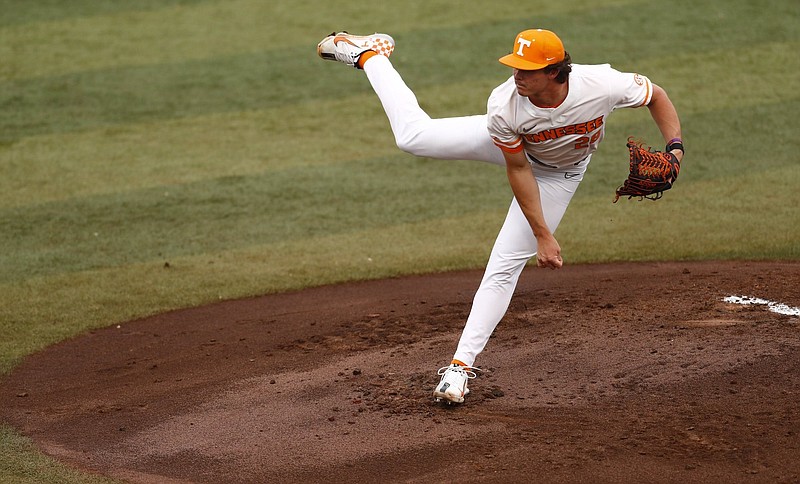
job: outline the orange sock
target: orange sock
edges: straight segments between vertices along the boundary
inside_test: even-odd
[[[467,365],[459,360],[455,359],[454,358],[451,362],[451,364],[456,364],[463,367],[467,369],[469,369],[468,365]]]
[[[358,67],[363,70],[364,63],[371,58],[377,54],[375,51],[369,50],[361,54],[358,60]]]

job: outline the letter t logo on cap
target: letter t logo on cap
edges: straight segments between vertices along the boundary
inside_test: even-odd
[[[523,48],[526,47],[530,47],[532,42],[529,40],[522,38],[524,37],[519,36],[517,40],[518,45],[519,43],[519,48],[517,52],[517,55],[524,57]]]

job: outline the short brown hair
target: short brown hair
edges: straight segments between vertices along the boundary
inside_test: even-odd
[[[557,70],[558,74],[555,78],[555,81],[562,84],[567,82],[569,75],[571,71],[571,58],[568,52],[565,51],[565,55],[563,60],[555,64],[551,64],[544,68],[544,72],[548,74]]]

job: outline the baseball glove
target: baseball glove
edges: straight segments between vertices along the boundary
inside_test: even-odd
[[[627,144],[630,156],[630,171],[628,177],[616,191],[615,204],[620,197],[626,196],[630,199],[634,197],[656,200],[662,197],[663,192],[671,188],[680,171],[680,161],[671,152],[654,151],[650,148],[646,149],[642,147],[642,143],[629,136]]]

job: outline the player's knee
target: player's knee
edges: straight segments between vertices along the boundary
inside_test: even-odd
[[[485,274],[484,283],[490,289],[497,291],[503,291],[510,287],[513,288],[516,284],[521,270],[521,266],[516,267],[495,267]]]
[[[401,137],[399,136],[395,138],[397,147],[401,150],[407,153],[418,156],[424,156],[421,154],[422,150],[418,143],[416,143],[414,139],[410,137]]]

